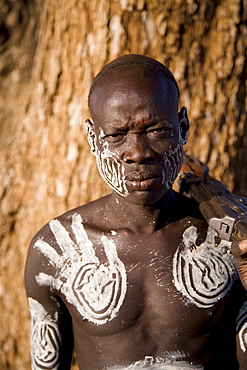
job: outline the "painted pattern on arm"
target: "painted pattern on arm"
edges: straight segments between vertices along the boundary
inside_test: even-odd
[[[31,337],[31,346],[32,370],[48,369],[52,369],[54,370],[58,369],[59,363],[59,358],[60,348],[62,340],[57,324],[57,314],[55,314],[53,318],[49,315],[41,304],[32,298],[29,297],[28,299],[31,315],[32,322]]]
[[[237,332],[239,332],[239,341],[241,350],[245,353],[247,350],[247,300],[242,306],[240,310],[239,314],[237,318]]]
[[[69,303],[75,306],[83,318],[97,324],[103,324],[113,319],[117,314],[124,300],[127,286],[125,266],[118,257],[115,243],[103,235],[101,240],[108,263],[101,263],[95,252],[93,244],[89,239],[82,223],[82,217],[78,214],[72,215],[72,229],[75,237],[76,243],[73,242],[68,232],[58,220],[52,220],[49,225],[59,247],[61,252],[59,253],[45,241],[41,239],[36,242],[34,246],[43,254],[56,269],[55,277],[41,272],[36,278],[37,283],[42,286],[49,286],[56,290],[61,292]]]
[[[218,244],[216,244],[217,233],[212,228],[208,227],[206,238],[204,242],[200,245],[196,244],[198,236],[198,232],[196,226],[191,226],[184,231],[183,236],[183,240],[181,244],[178,248],[174,256],[173,263],[173,268],[174,282],[177,289],[192,303],[201,308],[205,308],[212,307],[220,299],[224,297],[231,288],[233,283],[237,278],[237,272],[232,260],[232,256],[230,251],[231,243],[223,240]]]

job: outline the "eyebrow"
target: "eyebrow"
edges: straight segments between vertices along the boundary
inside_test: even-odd
[[[165,119],[164,119],[160,118],[162,119],[153,120],[150,124],[150,126],[154,126],[159,124],[162,123],[162,125],[168,128],[173,128],[173,124],[168,121]]]
[[[151,127],[158,125],[162,125],[164,127],[172,129],[174,128],[172,123],[163,118],[158,118],[156,119],[151,119],[145,123],[144,122],[144,126],[142,129],[144,130]],[[119,131],[125,132],[129,130],[128,123],[124,123],[121,125],[118,123],[114,123],[105,128],[106,131],[111,130]]]

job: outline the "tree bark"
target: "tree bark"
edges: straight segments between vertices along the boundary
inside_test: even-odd
[[[30,239],[44,223],[65,211],[106,194],[109,190],[99,177],[93,156],[89,152],[83,121],[88,117],[87,96],[93,76],[109,61],[123,53],[141,53],[157,59],[165,64],[173,71],[181,90],[181,105],[187,105],[191,126],[187,151],[208,163],[214,175],[233,191],[246,196],[247,156],[246,89],[246,3],[242,0],[197,0],[69,0],[4,1],[5,6],[12,4],[11,11],[6,9],[6,16],[15,8],[15,15],[2,21],[0,67],[2,78],[0,97],[2,112],[0,116],[0,176],[1,238],[0,263],[1,283],[0,288],[1,322],[0,342],[2,350],[0,369],[29,369],[29,314],[24,291],[23,274],[26,255]]]

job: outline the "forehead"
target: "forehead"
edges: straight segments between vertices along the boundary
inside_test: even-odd
[[[178,99],[178,91],[174,81],[171,76],[166,73],[156,69],[149,67],[141,65],[120,65],[113,69],[110,69],[104,73],[101,77],[93,81],[90,94],[90,100],[94,100],[95,97],[105,98],[105,94],[101,94],[103,89],[106,93],[109,89],[111,93],[115,90],[117,93],[117,88],[122,88],[125,86],[126,90],[130,91],[137,87],[142,90],[146,88],[151,85],[157,89],[161,89],[168,85],[169,85],[170,92],[174,91]]]
[[[99,119],[102,121],[103,116],[107,114],[119,114],[123,115],[128,114],[134,114],[138,111],[142,112],[144,109],[150,113],[161,115],[170,112],[177,113],[178,93],[175,85],[171,78],[165,76],[162,72],[154,70],[150,68],[141,66],[122,66],[106,73],[97,84],[91,94],[90,109],[93,120],[97,123]]]

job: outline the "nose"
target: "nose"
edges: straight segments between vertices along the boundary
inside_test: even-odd
[[[154,151],[150,148],[149,148],[145,139],[141,134],[131,134],[131,139],[126,144],[128,145],[127,149],[124,154],[123,158],[126,163],[137,163],[141,164],[142,163],[150,160],[154,158]]]

